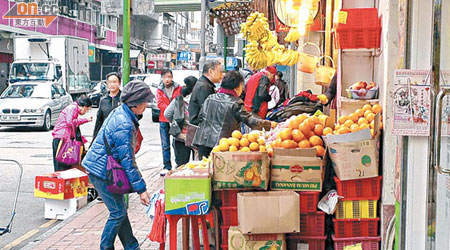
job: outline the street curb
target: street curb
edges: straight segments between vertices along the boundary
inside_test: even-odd
[[[97,204],[98,202],[94,200],[86,205],[86,206],[80,209],[67,219],[63,220],[55,226],[47,231],[31,242],[30,242],[22,248],[20,249],[23,250],[30,250],[32,249],[41,243],[51,235],[52,235],[58,231],[63,227],[75,219],[86,211],[90,208]]]

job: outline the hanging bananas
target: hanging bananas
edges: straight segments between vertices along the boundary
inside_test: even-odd
[[[246,59],[249,66],[256,70],[262,69],[263,68],[267,66],[268,62],[268,56],[265,51],[261,50],[259,45],[255,42],[249,42],[251,43],[247,44],[245,49],[246,51]]]
[[[264,38],[264,37],[268,36],[268,33],[270,33],[269,25],[266,18],[263,13],[255,12],[248,17],[246,22],[242,24],[241,25],[241,32],[243,35],[245,39],[250,40],[257,41]]]
[[[291,28],[289,32],[285,38],[284,40],[287,42],[294,42],[300,39],[301,35],[297,28]]]

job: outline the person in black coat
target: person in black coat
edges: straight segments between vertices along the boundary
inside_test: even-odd
[[[216,60],[210,60],[205,63],[203,70],[203,74],[198,80],[193,89],[188,109],[189,113],[189,122],[194,125],[198,125],[200,123],[199,118],[199,114],[204,102],[208,96],[215,93],[215,84],[221,82],[222,78],[222,66],[220,62]]]
[[[115,72],[110,72],[106,77],[107,85],[109,90],[109,94],[105,97],[100,100],[99,105],[99,109],[98,109],[96,122],[94,130],[93,141],[94,141],[101,127],[111,111],[117,107],[120,103],[120,99],[121,91],[120,93],[121,78],[119,74]]]

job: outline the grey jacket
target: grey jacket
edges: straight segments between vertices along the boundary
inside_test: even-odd
[[[164,112],[164,115],[170,124],[170,128],[169,133],[173,136],[177,138],[175,139],[185,140],[185,135],[182,133],[186,126],[189,120],[188,118],[187,105],[188,105],[184,100],[183,95],[178,95],[175,99],[171,101],[171,102]]]
[[[264,128],[268,131],[271,127],[271,122],[266,120],[261,119],[249,112],[245,109],[243,101],[239,98],[232,95],[221,93],[210,95],[206,100],[200,112],[199,118],[200,122],[197,132],[194,138],[193,144],[213,148],[221,138],[230,137],[234,130],[240,130],[241,126],[241,121],[253,129],[260,129]]]

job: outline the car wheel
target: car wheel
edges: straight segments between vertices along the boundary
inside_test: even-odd
[[[50,112],[51,111],[47,110],[44,116],[44,121],[42,126],[42,130],[47,131],[49,131],[51,127],[51,119]]]

